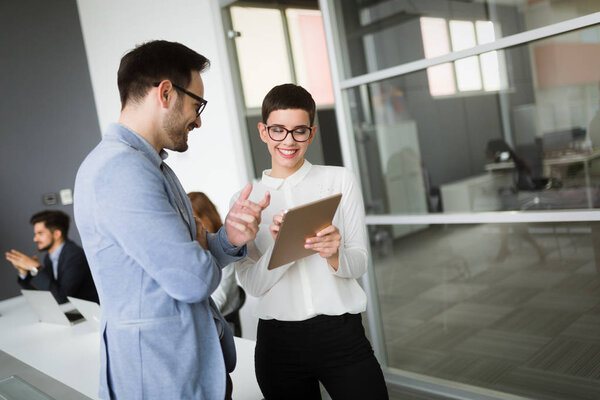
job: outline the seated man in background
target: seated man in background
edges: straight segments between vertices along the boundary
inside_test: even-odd
[[[242,332],[239,311],[245,300],[245,291],[237,284],[233,263],[223,268],[221,281],[219,285],[212,294],[211,297],[225,318],[232,326],[233,332],[235,336],[241,337]],[[211,233],[216,233],[223,225],[220,215],[216,207],[204,192],[191,192],[187,194],[191,201],[194,216],[199,219],[206,230]]]
[[[34,214],[30,220],[34,230],[34,236],[33,240],[37,245],[39,251],[48,251],[42,263],[38,262],[37,256],[30,257],[14,249],[5,253],[6,259],[11,262],[19,274],[19,285],[25,289],[49,290],[60,304],[67,302],[67,296],[98,302],[98,296],[83,249],[67,238],[70,221],[70,217],[63,212],[55,210],[47,210]]]

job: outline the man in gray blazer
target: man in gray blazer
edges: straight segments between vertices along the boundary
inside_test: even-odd
[[[225,220],[225,225],[215,234],[207,233],[200,222],[195,220],[190,202],[177,177],[164,161],[167,157],[166,149],[182,152],[188,149],[187,140],[189,132],[201,125],[200,115],[206,105],[201,74],[210,64],[206,58],[178,43],[154,40],[137,47],[122,58],[117,76],[122,106],[119,123],[109,126],[100,144],[89,154],[80,167],[76,178],[74,198],[75,218],[102,305],[100,397],[106,399],[222,399],[231,397],[230,372],[234,369],[236,360],[233,338],[229,327],[210,298],[221,278],[221,268],[246,256],[246,243],[256,236],[262,210],[270,204],[268,193],[258,204],[247,200],[252,188],[248,184]]]

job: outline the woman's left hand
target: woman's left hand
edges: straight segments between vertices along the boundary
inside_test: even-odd
[[[329,265],[337,271],[339,264],[339,248],[341,244],[341,235],[337,227],[333,225],[329,225],[328,227],[318,232],[316,236],[306,239],[305,244],[305,248],[318,252],[320,256],[326,259]]]

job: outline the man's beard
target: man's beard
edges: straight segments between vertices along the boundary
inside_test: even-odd
[[[54,244],[54,240],[52,239],[49,244],[43,247],[44,248],[40,248],[38,247],[39,252],[40,251],[48,251]]]
[[[183,118],[182,113],[182,102],[179,98],[174,109],[163,122],[163,128],[167,133],[172,142],[172,147],[169,149],[179,152],[184,152],[188,149],[187,138],[188,132],[187,126],[182,123]]]

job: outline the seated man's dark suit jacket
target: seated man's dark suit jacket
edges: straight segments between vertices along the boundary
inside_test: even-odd
[[[43,267],[35,278],[28,274],[25,279],[19,279],[19,284],[25,289],[49,290],[60,304],[64,303],[68,301],[67,296],[69,296],[90,301],[99,302],[98,295],[92,277],[88,263],[82,248],[70,240],[66,240],[59,257],[57,270],[58,280],[54,279],[52,263],[47,253],[43,261]]]

